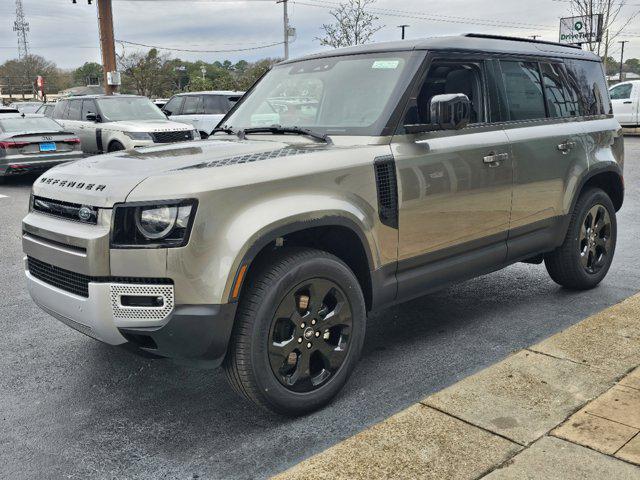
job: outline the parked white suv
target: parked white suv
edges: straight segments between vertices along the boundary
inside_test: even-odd
[[[194,92],[179,94],[172,97],[163,107],[163,112],[172,120],[186,123],[192,125],[200,134],[204,138],[209,137],[219,122],[224,116],[238,101],[244,94],[244,92],[230,91],[207,91],[205,92]]]
[[[622,82],[611,87],[609,91],[612,102],[614,116],[622,126],[635,128],[640,126],[640,79],[634,81]]]
[[[65,99],[58,101],[53,112],[53,118],[68,131],[73,132],[81,139],[82,149],[85,153],[99,153],[125,150],[157,144],[170,143],[200,139],[198,132],[186,124],[170,121],[147,97],[131,95],[106,96],[102,95],[92,95]]]

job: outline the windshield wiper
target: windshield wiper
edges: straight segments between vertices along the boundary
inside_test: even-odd
[[[268,127],[261,127],[247,128],[243,130],[239,130],[237,133],[240,138],[247,134],[258,133],[289,134],[287,133],[294,134],[305,135],[328,144],[332,144],[333,143],[331,139],[328,135],[315,132],[309,129],[293,126],[284,127],[279,125],[273,125]]]
[[[218,132],[223,132],[228,134],[229,135],[233,135],[237,133],[233,129],[225,127],[220,127],[222,128],[216,128],[212,131],[212,135]]]

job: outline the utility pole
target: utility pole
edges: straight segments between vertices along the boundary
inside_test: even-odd
[[[289,24],[288,9],[288,0],[276,0],[276,3],[283,3],[283,10],[284,32],[284,60],[287,60],[289,57],[289,38],[291,31]]]
[[[120,77],[117,71],[115,40],[113,25],[112,0],[86,0],[90,6],[95,1],[97,5],[97,11],[99,28],[100,48],[102,57],[103,75],[103,83],[106,95],[112,95],[117,92],[118,87],[120,83]],[[71,0],[73,4],[77,4],[77,0]]]
[[[118,82],[113,82],[111,77],[117,70],[115,42],[113,24],[112,4],[111,0],[96,0],[97,3],[99,30],[103,68],[103,81],[106,95],[112,95],[117,92],[118,85],[110,85],[110,83],[120,83]]]
[[[411,25],[402,24],[404,25],[400,25],[397,27],[401,29],[401,39],[404,40],[405,38],[405,29]]]
[[[619,77],[619,81],[622,82],[623,80],[623,74],[624,50],[625,44],[629,42],[627,41],[619,41],[618,43],[622,44],[621,45],[621,55],[620,62]]]

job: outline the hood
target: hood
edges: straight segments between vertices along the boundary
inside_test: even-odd
[[[179,131],[186,131],[193,130],[192,126],[187,124],[173,121],[159,119],[161,120],[127,120],[103,123],[105,129],[114,129],[133,132],[156,132]]]
[[[130,192],[140,183],[148,177],[180,170],[201,168],[214,164],[225,166],[248,162],[252,158],[262,157],[271,158],[326,149],[327,145],[314,143],[293,145],[284,142],[270,141],[235,140],[204,140],[151,147],[130,151],[124,151],[90,157],[55,167],[45,173],[34,183],[33,190],[34,195],[79,204],[110,208],[116,203],[125,201]]]

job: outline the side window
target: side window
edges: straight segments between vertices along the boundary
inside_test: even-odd
[[[435,61],[431,66],[417,96],[417,105],[408,111],[404,124],[431,124],[430,106],[431,100],[434,96],[444,94],[464,94],[469,98],[471,105],[471,124],[485,122],[485,118],[483,82],[480,63],[457,63],[453,61],[441,62]]]
[[[632,90],[632,84],[623,84],[612,87],[609,91],[611,100],[619,100],[630,99]]]
[[[220,95],[205,95],[204,98],[204,114],[225,114],[231,107],[228,102],[227,97]]]
[[[542,75],[549,116],[551,118],[563,118],[579,116],[578,94],[576,90],[570,87],[563,74],[562,66],[558,64],[553,64],[543,63],[541,66]]]
[[[163,109],[167,115],[175,115],[179,114],[184,97],[178,96],[174,96],[163,108]]]
[[[505,90],[510,116],[510,120],[524,120],[545,118],[546,114],[543,91],[541,85],[540,73],[536,62],[501,61],[500,62]]]
[[[81,120],[86,121],[87,117],[88,114],[91,113],[96,114],[97,112],[96,106],[94,100],[84,100],[83,103],[82,107]]]
[[[608,114],[612,113],[612,109],[603,69],[602,64],[596,61],[578,60],[565,60],[570,83],[576,87],[580,94],[581,114],[586,116]]]
[[[202,96],[186,96],[185,99],[182,111],[182,114],[188,115],[189,114],[200,114],[204,113],[203,100]]]
[[[53,112],[53,118],[56,119],[65,119],[66,117],[66,112],[70,103],[67,101],[58,101],[55,106]]]
[[[81,113],[82,107],[82,100],[70,100],[69,103],[69,110],[67,114],[67,119],[72,120],[80,120]]]

